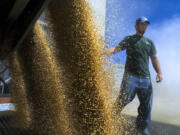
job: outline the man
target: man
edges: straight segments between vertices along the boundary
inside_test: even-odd
[[[159,61],[156,55],[156,49],[153,42],[149,39],[143,36],[147,28],[150,23],[146,17],[141,17],[136,20],[135,29],[136,27],[136,34],[129,36],[126,37],[115,47],[108,49],[104,50],[106,55],[111,55],[119,52],[126,49],[126,55],[127,53],[126,59],[125,70],[121,87],[120,93],[116,101],[116,105],[117,105],[119,110],[121,111],[125,106],[133,100],[136,94],[137,94],[140,104],[138,108],[138,115],[136,121],[136,127],[139,133],[144,135],[148,135],[149,134],[148,130],[148,126],[150,122],[151,118],[151,111],[152,107],[153,93],[150,74],[149,69],[149,57],[150,57],[154,68],[157,73],[156,81],[161,83],[162,79],[162,74]]]

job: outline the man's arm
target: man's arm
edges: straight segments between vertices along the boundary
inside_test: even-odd
[[[156,79],[157,82],[161,82],[162,80],[162,73],[159,60],[157,56],[156,55],[152,55],[150,56],[151,58],[152,64],[157,74]]]
[[[104,55],[108,56],[114,54],[115,54],[121,51],[121,50],[122,49],[117,46],[107,49],[104,50]]]
[[[126,49],[129,44],[129,36],[128,36],[124,38],[117,46],[107,49],[104,50],[104,55],[108,56],[109,55],[115,54],[119,52],[124,50],[125,49]]]

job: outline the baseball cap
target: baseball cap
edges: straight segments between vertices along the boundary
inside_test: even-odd
[[[136,23],[143,23],[147,22],[149,25],[150,23],[147,17],[139,17],[138,19],[137,17]]]

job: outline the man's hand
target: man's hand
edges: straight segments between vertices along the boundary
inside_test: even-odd
[[[157,72],[156,81],[158,83],[162,81],[162,74],[160,66],[160,63],[156,55],[151,55],[151,58],[153,66],[156,72]]]
[[[112,55],[114,53],[115,47],[111,48],[105,49],[104,50],[103,54],[107,56]]]
[[[156,77],[156,82],[158,83],[162,81],[163,80],[162,75],[162,73],[158,73]]]
[[[117,46],[107,49],[104,50],[104,55],[108,56],[111,55],[115,54],[123,50],[118,46]]]

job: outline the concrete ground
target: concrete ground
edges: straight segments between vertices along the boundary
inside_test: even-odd
[[[180,135],[180,126],[170,125],[172,124],[167,124],[155,121],[152,121],[149,127],[149,129],[150,135]],[[119,127],[119,133],[118,131],[117,135],[137,135],[137,132],[135,126],[135,117],[126,115],[122,115],[124,116],[119,116],[121,117],[118,121],[117,125],[116,125],[118,129]]]

